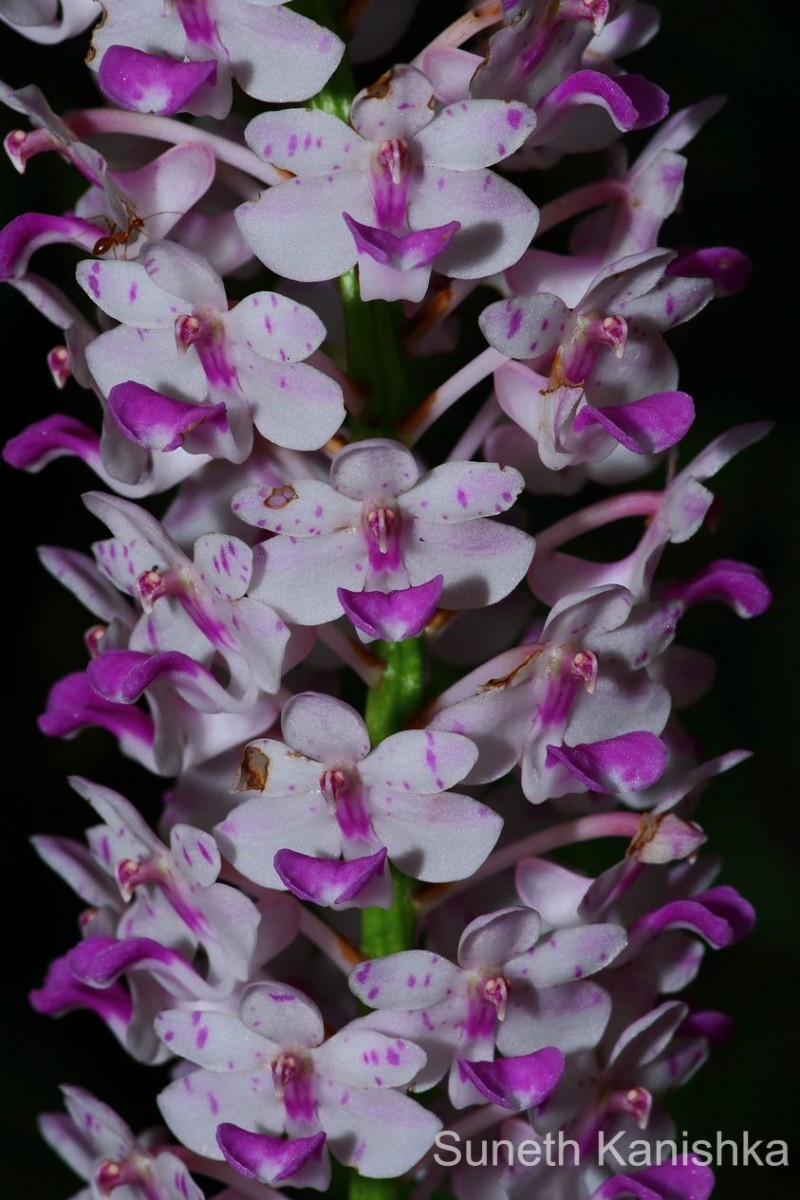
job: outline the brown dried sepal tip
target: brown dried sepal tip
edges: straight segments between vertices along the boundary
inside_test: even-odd
[[[244,750],[239,768],[231,790],[233,792],[264,791],[267,785],[270,762],[269,757],[258,748],[254,746],[247,746]]]
[[[504,676],[491,679],[479,687],[478,692],[482,693],[491,691],[504,689],[512,685],[515,679],[528,665],[531,661],[542,653],[543,647],[537,647],[520,663]]]
[[[365,98],[370,99],[384,100],[391,94],[392,88],[392,83],[395,73],[394,68],[390,68],[371,85],[365,89]]]
[[[264,507],[270,509],[282,509],[298,498],[298,494],[290,484],[286,484],[271,489],[265,496],[263,500]]]
[[[92,32],[92,41],[91,41],[85,57],[85,62],[90,65],[96,57],[97,53],[93,38],[95,34],[101,30],[107,22],[108,16],[108,10],[100,3],[101,15]]]
[[[644,814],[639,829],[626,850],[626,857],[648,864],[662,864],[686,859],[692,861],[701,845],[707,840],[704,831],[696,822],[678,817],[674,812],[667,811],[657,814]]]
[[[662,820],[666,814],[662,813],[652,816],[645,814],[642,818],[638,831],[626,849],[626,858],[639,858],[644,850],[655,838]]]

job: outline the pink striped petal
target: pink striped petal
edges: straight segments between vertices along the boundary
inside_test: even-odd
[[[189,62],[179,62],[123,45],[112,45],[103,53],[98,72],[98,82],[103,93],[113,102],[126,109],[138,112],[171,115],[184,109],[193,96],[205,85],[217,81],[217,64],[215,59]]]
[[[199,405],[182,402],[135,381],[129,381],[112,387],[108,395],[109,409],[117,424],[124,434],[137,444],[151,450],[169,452],[184,447],[195,453],[213,453],[229,441],[229,427],[226,405],[222,402],[212,405]]]
[[[643,790],[657,781],[664,772],[667,758],[666,746],[655,734],[643,731],[636,731],[600,741],[571,747],[548,745],[545,766],[550,767],[561,764],[590,791],[608,793]]]
[[[578,412],[572,423],[576,434],[593,425],[598,425],[628,450],[638,454],[658,453],[678,443],[693,424],[695,413],[692,398],[680,391],[656,393],[620,406],[597,408],[587,405]]]
[[[519,1112],[531,1108],[547,1099],[558,1083],[564,1070],[564,1054],[555,1047],[547,1047],[533,1053],[492,1061],[471,1062],[460,1056],[456,1059],[461,1077],[470,1080],[488,1101],[510,1110]]]
[[[253,1133],[231,1123],[221,1123],[217,1130],[218,1145],[229,1165],[246,1178],[253,1179],[272,1186],[291,1180],[297,1186],[301,1185],[298,1175],[311,1159],[320,1160],[327,1135],[321,1132],[306,1138],[286,1139]]]
[[[718,560],[699,572],[685,583],[669,588],[663,595],[664,599],[678,598],[687,606],[706,601],[714,601],[724,603],[743,619],[762,614],[771,605],[772,595],[760,571],[746,564],[730,560]]]
[[[435,613],[444,582],[443,576],[439,575],[426,583],[385,593],[376,591],[366,592],[355,592],[337,588],[337,595],[347,617],[356,628],[370,637],[392,642],[397,642],[420,635]]]
[[[7,442],[2,452],[3,460],[13,467],[33,472],[37,472],[59,457],[77,457],[96,470],[100,467],[100,437],[83,423],[68,415],[55,414],[29,426]]]
[[[376,906],[388,907],[392,901],[386,873],[387,850],[383,848],[375,854],[347,861],[326,860],[303,855],[290,850],[280,850],[275,857],[275,869],[288,890],[299,898],[325,907],[340,908]]]

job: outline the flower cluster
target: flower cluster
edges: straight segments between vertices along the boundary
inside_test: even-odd
[[[656,11],[638,0],[485,0],[360,91],[352,79],[404,35],[415,5],[394,0],[294,9],[284,0],[105,0],[87,59],[108,105],[57,116],[37,88],[0,85],[0,99],[22,123],[4,141],[16,169],[50,151],[83,190],[69,213],[24,213],[0,231],[0,275],[60,331],[48,361],[56,387],[93,396],[95,423],[59,412],[17,433],[3,451],[8,465],[36,472],[61,456],[79,457],[94,480],[83,501],[99,525],[92,551],[45,546],[40,560],[91,614],[75,670],[52,686],[39,728],[55,738],[101,726],[128,756],[170,783],[155,831],[126,797],[84,777],[71,782],[97,819],[83,841],[39,835],[35,848],[83,902],[78,943],[52,963],[30,1001],[41,1014],[91,1010],[129,1056],[172,1072],[156,1100],[164,1126],[137,1138],[111,1109],[78,1086],[64,1087],[67,1114],[43,1117],[42,1134],[87,1183],[80,1198],[272,1200],[297,1187],[364,1200],[453,1194],[460,1200],[706,1200],[714,1176],[689,1155],[637,1170],[597,1161],[598,1138],[661,1139],[672,1129],[664,1101],[728,1034],[728,1019],[680,1000],[707,950],[729,946],[752,928],[752,907],[718,876],[694,811],[705,784],[746,757],[738,750],[706,762],[680,717],[713,683],[713,662],[676,640],[686,610],[707,601],[749,618],[767,609],[771,595],[757,568],[725,558],[683,575],[678,552],[662,570],[664,551],[695,536],[713,512],[708,480],[768,431],[763,422],[724,431],[693,459],[680,446],[696,414],[670,343],[671,331],[747,282],[748,262],[732,248],[670,250],[661,228],[681,200],[686,147],[718,106],[709,100],[672,115],[662,89],[619,64],[657,32]],[[561,1134],[582,1148],[581,1160],[543,1173],[540,1165],[444,1166],[434,1151],[443,1130],[468,1138],[494,1130],[510,1145]],[[0,0],[0,21],[43,44],[83,33],[99,15],[94,0]],[[542,173],[609,147],[609,173],[537,206]],[[571,540],[601,528],[613,550],[621,521],[635,522],[637,541],[620,559],[569,553]],[[558,852],[593,839],[623,839],[613,865],[592,876]],[[56,243],[75,251],[74,279],[51,279],[30,268],[39,249]],[[245,124],[232,115],[241,91],[264,108]],[[655,127],[631,164],[621,135]],[[564,506],[556,523],[542,522],[539,496]],[[570,221],[568,242],[545,236]],[[423,365],[438,386],[422,395]],[[592,501],[569,500],[592,483]]]

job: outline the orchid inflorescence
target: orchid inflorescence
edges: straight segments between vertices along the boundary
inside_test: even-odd
[[[671,115],[656,84],[619,65],[658,32],[653,6],[636,0],[485,0],[456,19],[407,61],[357,91],[377,58],[414,38],[414,0],[106,0],[86,60],[108,105],[56,115],[36,86],[0,86],[0,99],[22,122],[4,140],[13,166],[54,151],[84,189],[70,213],[25,213],[0,230],[0,275],[61,332],[47,360],[58,388],[72,380],[99,406],[95,428],[64,412],[41,420],[10,439],[4,457],[34,472],[66,454],[81,459],[100,483],[83,502],[105,530],[90,553],[47,545],[42,563],[91,612],[84,666],[53,685],[39,728],[66,738],[92,725],[110,731],[123,753],[168,783],[157,833],[129,800],[94,781],[71,780],[98,821],[85,840],[37,836],[35,846],[84,903],[79,942],[51,966],[30,1000],[41,1014],[89,1009],[129,1055],[142,1064],[170,1064],[171,1080],[156,1099],[164,1125],[138,1138],[108,1106],[78,1086],[40,1124],[45,1138],[87,1183],[80,1197],[268,1199],[309,1188],[354,1200],[706,1200],[713,1173],[689,1153],[645,1168],[598,1160],[598,1138],[669,1139],[672,1127],[663,1102],[729,1033],[729,1020],[676,997],[694,979],[706,949],[728,946],[751,930],[754,912],[724,883],[694,815],[700,791],[747,755],[736,750],[706,762],[681,725],[682,710],[710,688],[713,664],[675,640],[680,620],[706,600],[760,615],[771,596],[756,568],[725,558],[678,577],[660,569],[666,548],[693,537],[715,505],[708,483],[767,423],[726,430],[687,462],[679,446],[694,420],[694,400],[680,388],[670,332],[718,297],[739,291],[748,261],[736,250],[660,246],[683,190],[684,149],[721,105],[715,98]],[[0,0],[0,22],[43,44],[82,34],[101,14],[96,0]],[[543,1145],[555,1132],[583,1152],[556,1169],[546,1162],[442,1163],[437,1135]],[[541,179],[569,157],[605,151],[606,173],[537,207]],[[572,540],[634,521],[639,540],[618,559],[569,553]],[[63,285],[30,269],[40,247],[65,243],[79,251],[75,280]],[[572,847],[600,842],[612,864],[593,877]],[[230,114],[242,91],[264,109],[247,122]],[[621,135],[652,128],[632,162]],[[561,507],[556,523],[542,525],[541,496]]]

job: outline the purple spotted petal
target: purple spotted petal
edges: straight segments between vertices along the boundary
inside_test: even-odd
[[[462,967],[473,970],[482,967],[500,967],[509,960],[525,954],[535,945],[539,936],[541,921],[538,913],[529,908],[513,907],[484,915],[472,921],[462,933],[458,949],[458,961]]]
[[[442,1000],[456,988],[461,973],[455,965],[435,953],[421,950],[408,950],[366,962],[357,967],[349,977],[349,987],[358,999],[374,1008],[409,1011],[427,1008]]]
[[[728,605],[739,617],[746,618],[762,614],[771,605],[772,595],[762,575],[757,569],[745,564],[730,560],[718,560],[702,570],[686,582],[668,589],[663,595],[664,599],[679,598],[687,607],[705,601],[716,601]]]
[[[513,986],[515,981],[524,981],[536,988],[553,988],[598,972],[616,959],[624,951],[627,941],[626,932],[620,924],[594,924],[559,930],[545,935],[531,951],[506,963],[506,973]]]
[[[379,885],[384,881],[387,850],[383,848],[372,855],[348,861],[319,859],[289,850],[281,850],[274,857],[275,870],[289,891],[300,898],[323,906],[336,908],[361,907],[368,905],[388,906],[390,898],[381,903],[383,889]],[[376,892],[381,899],[373,898]]]
[[[362,137],[371,141],[383,141],[393,138],[411,138],[432,120],[433,89],[427,78],[416,67],[401,65],[388,71],[370,87],[364,89],[356,95],[351,108],[351,120],[353,127]]]
[[[536,113],[524,104],[514,101],[474,100],[461,100],[444,108],[417,136],[416,144],[420,147],[424,163],[461,171],[473,170],[488,167],[503,160],[520,148],[536,126]]]
[[[259,157],[302,178],[338,173],[344,169],[351,171],[366,165],[369,155],[369,146],[344,122],[323,111],[294,109],[260,114],[246,126],[245,135],[247,143]]]
[[[502,467],[495,463],[454,462],[437,465],[412,489],[399,500],[399,508],[424,523],[453,524],[496,516],[509,509],[524,487],[524,479],[514,468]]]
[[[460,1055],[457,1060],[459,1071],[463,1079],[468,1079],[488,1101],[513,1111],[520,1111],[531,1108],[547,1099],[558,1083],[564,1070],[564,1054],[555,1047],[547,1047],[530,1054],[491,1061],[469,1062]]]
[[[540,291],[531,296],[515,297],[490,304],[479,316],[479,326],[487,341],[496,349],[511,358],[522,360],[536,358],[552,349],[560,340],[568,321],[568,309],[560,297],[544,291]]]
[[[124,1160],[137,1150],[135,1138],[127,1125],[111,1108],[99,1101],[90,1093],[79,1087],[63,1086],[61,1090],[64,1097],[65,1107],[75,1125],[84,1135],[92,1146],[96,1154],[119,1161]]]
[[[598,425],[628,450],[638,454],[660,452],[676,444],[682,439],[694,421],[695,412],[692,398],[682,392],[665,392],[651,395],[621,406],[601,408],[586,406],[575,416],[574,429],[578,433],[592,425]]]
[[[267,1035],[255,1037],[239,1018],[231,1013],[197,1009],[192,1012],[170,1009],[156,1014],[154,1028],[156,1035],[172,1054],[213,1072],[242,1071],[253,1071],[267,1067],[276,1052],[276,1045]]]
[[[281,1045],[293,1045],[306,1048],[318,1045],[323,1040],[324,1030],[322,1018],[318,1008],[303,992],[284,984],[271,982],[257,982],[245,990],[241,1005],[241,1019],[245,1026],[262,1038]]]
[[[98,70],[98,80],[101,90],[109,99],[123,108],[138,112],[171,115],[182,110],[194,94],[206,84],[216,82],[217,64],[214,59],[190,62],[179,62],[127,46],[112,45],[104,53]]]
[[[108,396],[109,408],[116,422],[125,435],[137,444],[152,450],[168,452],[180,448],[193,433],[198,432],[192,439],[192,450],[196,446],[199,452],[205,452],[203,432],[198,427],[208,424],[211,435],[228,433],[227,409],[223,402],[213,405],[195,405],[178,401],[143,384],[130,381],[112,386]]]
[[[347,617],[357,629],[371,637],[393,642],[397,642],[420,635],[435,613],[444,582],[443,576],[439,575],[426,583],[385,593],[375,591],[357,593],[338,587],[337,595]]]
[[[217,1130],[217,1142],[227,1162],[241,1175],[272,1186],[293,1178],[312,1158],[320,1158],[326,1135],[322,1132],[306,1138],[286,1139],[256,1134],[229,1123],[222,1123]]]
[[[320,346],[326,336],[325,328],[318,316],[310,309],[276,293],[263,291],[251,294],[237,304],[224,318],[226,336],[236,342],[244,342],[261,357],[277,362],[294,362],[304,360]]]
[[[427,730],[405,730],[384,739],[360,766],[361,779],[371,788],[378,791],[385,789],[417,796],[435,795],[448,789],[465,777],[477,760],[477,749],[469,739],[458,734]]]
[[[571,747],[548,745],[545,766],[550,767],[561,764],[590,791],[607,793],[644,790],[660,778],[666,766],[667,751],[663,741],[654,734],[643,731],[636,731],[600,741]]]
[[[401,1087],[408,1084],[425,1065],[426,1055],[418,1046],[401,1038],[390,1037],[370,1029],[349,1026],[343,1029],[325,1041],[315,1056],[315,1066],[320,1073],[358,1087]]]
[[[153,280],[150,273],[157,274],[156,264],[147,263],[149,270],[142,263],[117,260],[102,261],[95,259],[79,262],[76,272],[76,280],[89,297],[106,313],[124,324],[140,328],[173,330],[176,316],[186,309],[186,302],[181,295],[168,291],[169,282]]]
[[[296,695],[287,701],[282,711],[282,728],[285,741],[295,750],[321,764],[354,764],[368,756],[370,747],[369,736],[362,717],[355,709],[334,697],[323,694],[308,692]]]
[[[334,460],[331,470],[331,485],[338,492],[354,500],[377,502],[385,502],[406,492],[418,481],[420,471],[410,450],[398,443],[384,439],[368,439],[353,443],[341,450]]]

